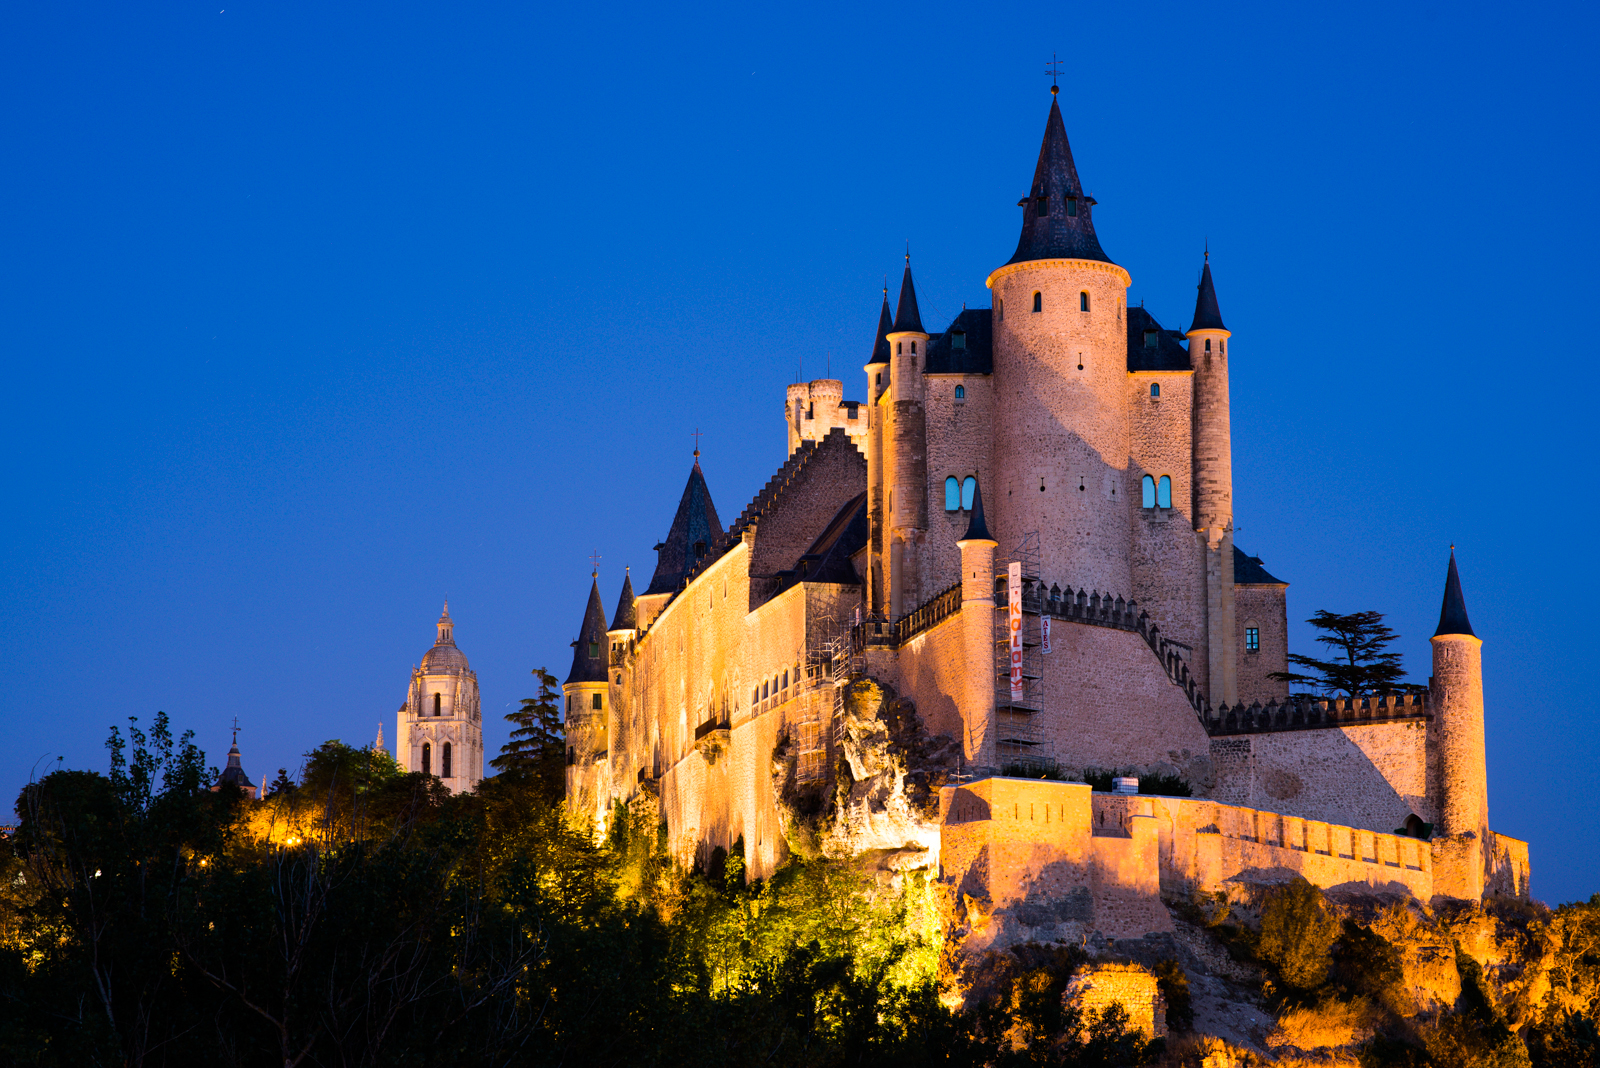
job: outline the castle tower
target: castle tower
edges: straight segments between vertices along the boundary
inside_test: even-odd
[[[609,708],[609,636],[595,571],[592,576],[591,589],[578,635],[573,644],[573,664],[563,686],[565,735],[568,747],[566,796],[575,813],[601,819],[606,780],[605,764],[609,755],[607,723]]]
[[[865,450],[868,461],[868,502],[869,542],[867,558],[866,597],[868,614],[875,616],[886,616],[888,603],[887,567],[883,564],[886,528],[887,482],[884,461],[883,419],[879,412],[878,402],[889,386],[891,346],[887,336],[893,328],[893,319],[885,286],[876,337],[870,358],[864,368],[866,373],[868,425]]]
[[[394,755],[405,771],[436,775],[453,794],[473,790],[484,775],[481,715],[477,679],[466,658],[453,641],[453,623],[446,604],[437,625],[437,640],[413,672],[406,702],[399,709]]]
[[[1209,668],[1207,694],[1212,703],[1238,703],[1236,615],[1233,534],[1230,419],[1227,342],[1231,335],[1223,324],[1211,274],[1207,250],[1199,283],[1193,322],[1187,333],[1191,363],[1194,369],[1193,474],[1195,526],[1205,545],[1207,663]]]
[[[1436,885],[1440,894],[1467,899],[1480,898],[1485,879],[1485,865],[1492,859],[1487,814],[1486,765],[1481,643],[1469,623],[1452,546],[1438,629],[1431,640],[1433,672],[1429,694],[1433,717],[1428,726],[1434,771],[1435,823]]]
[[[666,539],[653,547],[658,553],[658,562],[651,581],[644,594],[635,600],[636,625],[646,628],[683,584],[686,576],[710,550],[723,533],[699,460],[700,451],[696,448],[692,468]],[[600,631],[605,632],[604,616],[602,611]]]
[[[896,619],[921,602],[919,551],[928,526],[926,494],[926,429],[922,372],[929,336],[922,327],[908,254],[895,319],[885,338],[890,348],[889,383],[875,405],[883,428],[880,446],[884,468],[888,605],[888,619]]]
[[[964,663],[961,675],[964,692],[958,696],[964,732],[962,753],[969,764],[977,766],[994,766],[997,762],[995,731],[994,560],[997,544],[985,523],[981,481],[976,487],[967,530],[957,544],[961,553],[962,604],[960,613]]]
[[[986,280],[993,294],[994,353],[995,479],[987,499],[997,518],[995,530],[1006,546],[1032,531],[1040,534],[1042,573],[1050,580],[1126,596],[1132,591],[1127,381],[1126,292],[1132,278],[1101,249],[1092,221],[1094,199],[1083,194],[1058,104],[1053,97],[1032,185],[1021,202],[1023,225],[1015,255]]]

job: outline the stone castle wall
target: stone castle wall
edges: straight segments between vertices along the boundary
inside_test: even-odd
[[[1069,980],[1062,1000],[1084,1014],[1085,1020],[1108,1011],[1113,1005],[1121,1007],[1127,1015],[1129,1029],[1141,1031],[1147,1039],[1167,1036],[1166,1009],[1155,975],[1142,965],[1130,963],[1097,963],[1086,965]]]
[[[1280,585],[1235,585],[1236,623],[1235,646],[1238,651],[1238,692],[1240,702],[1246,704],[1288,699],[1289,683],[1268,678],[1269,673],[1286,671],[1288,662],[1286,588]],[[1259,651],[1251,652],[1247,649],[1246,630],[1253,627],[1259,632]]]
[[[960,580],[960,553],[956,542],[964,535],[971,515],[966,511],[945,512],[945,478],[976,476],[987,494],[993,494],[991,453],[993,409],[993,386],[990,375],[926,375],[925,392],[927,415],[927,481],[928,527],[919,552],[921,585],[908,604],[915,607]],[[957,401],[954,396],[957,385],[965,389],[965,399]]]

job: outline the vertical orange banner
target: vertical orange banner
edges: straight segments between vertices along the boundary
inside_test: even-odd
[[[1021,700],[1024,695],[1022,622],[1022,595],[1021,562],[1011,562],[1008,569],[1008,621],[1010,657],[1010,684],[1012,701]]]

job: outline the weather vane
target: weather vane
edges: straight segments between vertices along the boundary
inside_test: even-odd
[[[234,716],[232,728],[233,734],[233,744],[237,745],[237,733],[240,728],[237,716]]]
[[[597,577],[598,571],[598,563],[602,558],[597,549],[592,553],[590,558],[593,566],[594,575]]]
[[[698,458],[700,454],[699,444],[702,433],[698,428],[691,434],[695,439],[694,457]]]
[[[1052,79],[1052,85],[1051,89],[1052,95],[1058,94],[1059,89],[1057,82],[1060,72],[1061,63],[1056,57],[1056,53],[1052,53],[1052,58],[1045,71]]]

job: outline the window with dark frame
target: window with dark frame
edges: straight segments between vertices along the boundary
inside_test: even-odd
[[[1255,653],[1259,651],[1260,645],[1258,628],[1251,627],[1246,629],[1246,648],[1247,652]]]

